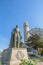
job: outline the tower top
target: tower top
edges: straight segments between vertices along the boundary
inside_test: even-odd
[[[27,20],[24,24],[24,28],[26,26],[28,26],[28,22]]]

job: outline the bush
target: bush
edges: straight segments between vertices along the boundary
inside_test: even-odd
[[[36,63],[37,65],[36,60],[30,60],[30,59],[26,61],[24,60],[21,61],[20,65],[36,65]]]
[[[43,56],[39,59],[41,59],[42,62],[43,60]]]
[[[1,61],[0,60],[0,65],[1,65]]]

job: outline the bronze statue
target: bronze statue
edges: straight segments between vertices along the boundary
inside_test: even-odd
[[[20,41],[21,37],[20,30],[17,25],[16,28],[13,29],[11,37],[10,46],[11,47],[19,48],[20,46]]]

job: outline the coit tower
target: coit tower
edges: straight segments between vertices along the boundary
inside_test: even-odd
[[[28,42],[27,41],[30,36],[29,26],[27,20],[24,24],[24,42]]]

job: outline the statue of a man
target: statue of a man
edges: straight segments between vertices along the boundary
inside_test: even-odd
[[[11,41],[11,45],[10,43],[11,47],[12,47],[12,46],[16,48],[16,47],[19,48],[20,46],[20,41],[21,37],[20,30],[17,25],[15,29],[13,29],[12,34]]]
[[[20,41],[20,31],[18,27],[19,26],[16,26],[15,31],[15,37],[14,35],[15,40],[14,43],[15,47],[18,47],[19,49]]]

